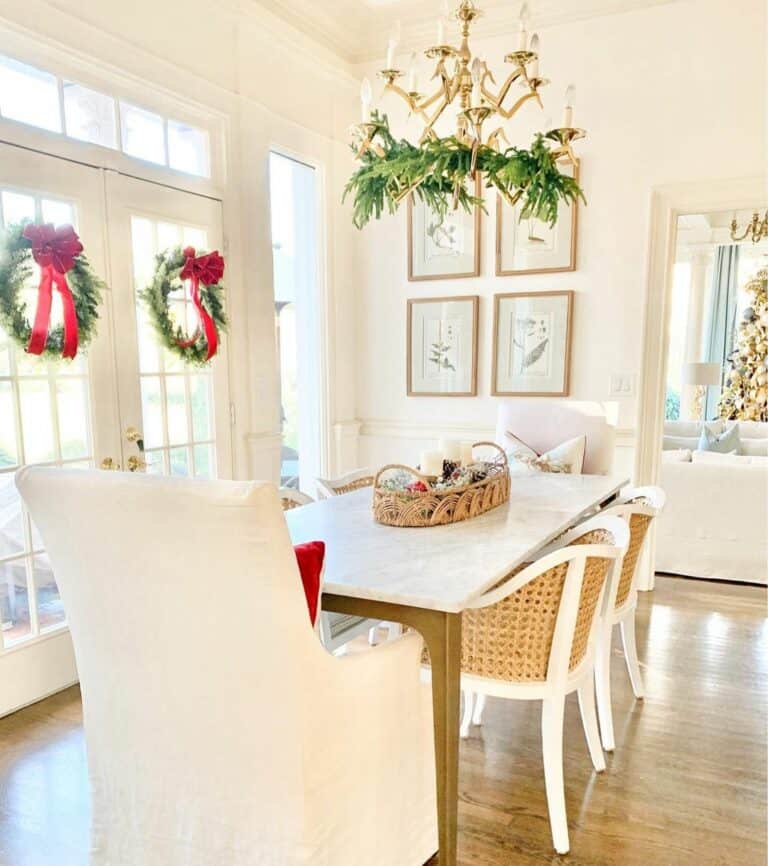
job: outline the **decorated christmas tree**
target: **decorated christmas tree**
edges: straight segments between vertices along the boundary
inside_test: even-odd
[[[725,419],[768,421],[768,269],[762,269],[747,283],[746,290],[751,296],[749,305],[744,311],[738,330],[737,344],[729,359],[730,368],[726,376],[726,383],[718,405],[720,416]]]

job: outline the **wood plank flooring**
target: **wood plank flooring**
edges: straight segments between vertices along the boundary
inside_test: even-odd
[[[659,577],[655,593],[642,595],[638,624],[638,641],[646,682],[647,700],[638,703],[632,696],[618,642],[614,645],[613,683],[617,747],[603,775],[592,772],[575,701],[569,700],[566,717],[565,770],[571,854],[558,857],[551,848],[539,741],[539,705],[489,700],[482,728],[473,728],[470,739],[462,743],[459,859],[461,866],[496,866],[564,863],[573,866],[763,866],[766,862],[766,700],[768,696],[768,628],[765,615],[766,592],[763,588]],[[0,721],[0,866],[87,866],[89,812],[79,692],[74,688]]]

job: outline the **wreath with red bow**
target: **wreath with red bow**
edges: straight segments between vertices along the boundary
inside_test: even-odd
[[[193,246],[165,251],[156,257],[156,267],[152,281],[140,294],[147,308],[152,323],[160,341],[167,349],[188,363],[202,366],[210,361],[218,351],[220,336],[227,326],[223,300],[224,289],[220,282],[224,272],[224,258],[216,251],[198,256]],[[198,326],[191,336],[185,334],[182,328],[170,315],[169,296],[172,292],[183,292],[188,279],[191,297],[198,316]]]
[[[34,224],[24,222],[10,226],[0,237],[0,323],[12,339],[28,353],[56,360],[74,358],[79,350],[86,347],[95,334],[103,283],[93,272],[83,251],[83,246],[71,225]],[[27,304],[19,297],[33,275],[33,261],[41,268],[34,319],[30,322],[27,313]],[[52,328],[50,322],[54,289],[61,298],[63,322]]]

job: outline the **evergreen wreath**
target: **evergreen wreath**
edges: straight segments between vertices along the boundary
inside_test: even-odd
[[[33,275],[33,242],[24,236],[25,229],[33,224],[27,220],[10,226],[0,236],[0,324],[14,342],[26,351],[29,346],[33,328],[27,316],[27,305],[18,296]],[[66,272],[66,281],[71,292],[77,324],[76,348],[85,348],[95,336],[101,294],[104,284],[92,271],[86,256],[81,251],[73,256],[71,265]],[[60,324],[54,328],[49,327],[42,351],[34,353],[50,360],[62,360],[65,344],[64,325]]]
[[[199,366],[205,365],[216,354],[219,334],[226,329],[227,323],[223,301],[224,287],[217,282],[223,274],[225,260],[216,252],[197,257],[194,249],[177,247],[156,255],[156,267],[152,282],[139,294],[149,313],[150,320],[162,345],[187,363]],[[193,299],[202,323],[191,337],[187,337],[180,326],[174,323],[170,315],[168,299],[171,292],[183,289],[183,279],[191,278]]]
[[[559,202],[573,203],[580,199],[585,201],[583,192],[574,178],[560,172],[546,136],[538,134],[529,150],[513,147],[501,152],[487,145],[467,145],[454,137],[428,139],[418,147],[405,140],[397,140],[391,135],[387,116],[373,112],[371,122],[376,128],[370,138],[377,141],[360,155],[361,164],[346,185],[343,198],[353,193],[353,224],[360,229],[373,218],[379,219],[385,210],[392,214],[410,193],[418,196],[439,218],[444,218],[449,209],[460,206],[470,213],[475,205],[484,206],[483,199],[470,194],[475,184],[469,182],[479,173],[485,176],[487,188],[494,187],[511,205],[521,201],[521,220],[534,217],[552,226],[557,222]]]

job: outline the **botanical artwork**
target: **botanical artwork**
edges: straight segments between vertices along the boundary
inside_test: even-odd
[[[424,324],[424,343],[422,351],[426,368],[424,372],[425,378],[443,377],[446,373],[455,373],[459,362],[459,346],[461,331],[461,321],[456,319],[427,319]]]
[[[474,295],[454,298],[415,299],[408,301],[408,395],[470,395],[476,392],[477,323],[479,299]]]
[[[550,339],[552,331],[552,314],[545,312],[532,312],[515,318],[511,334],[513,344],[509,353],[511,367],[509,371],[510,375],[523,375],[548,377],[551,373],[551,348]]]
[[[431,213],[425,221],[425,235],[424,242],[427,260],[443,257],[453,257],[460,256],[463,251],[463,234],[461,221],[449,216],[442,220]]]
[[[479,208],[469,212],[459,208],[440,215],[420,200],[411,200],[408,212],[408,280],[415,281],[478,276],[480,264],[480,248],[479,239],[480,213]]]
[[[519,205],[512,206],[499,197],[497,201],[497,243],[496,272],[499,276],[526,273],[540,273],[570,271],[576,269],[578,202],[560,201],[557,221],[553,224],[533,216],[524,216]],[[562,170],[577,179],[578,171],[570,165]]]
[[[564,396],[568,394],[572,300],[573,292],[567,291],[496,295],[494,315],[494,360],[492,394],[497,395],[533,395]]]

